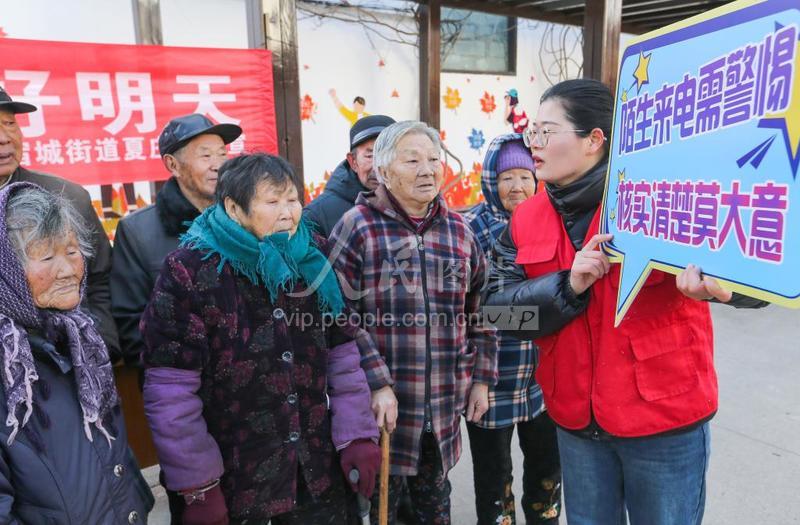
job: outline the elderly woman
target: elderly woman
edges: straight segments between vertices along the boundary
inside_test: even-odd
[[[168,256],[141,323],[145,344],[145,408],[168,488],[181,493],[186,501],[181,517],[184,524],[240,523],[307,524],[341,524],[347,520],[343,473],[360,472],[359,492],[369,497],[380,462],[377,427],[370,411],[368,385],[359,364],[359,344],[364,352],[375,351],[367,333],[352,325],[323,327],[323,318],[341,313],[345,304],[334,272],[305,223],[300,222],[301,206],[292,169],[282,158],[256,153],[229,160],[220,168],[215,203],[196,219],[182,240],[182,247]]]
[[[406,121],[391,125],[381,133],[375,143],[374,165],[382,182],[374,192],[360,194],[355,207],[345,214],[332,233],[330,241],[335,242],[335,263],[346,283],[346,288],[380,350],[361,354],[373,396],[373,408],[378,424],[395,431],[392,442],[389,502],[391,515],[397,508],[398,491],[405,477],[418,522],[425,523],[450,524],[450,487],[447,476],[461,453],[460,416],[465,407],[468,421],[478,421],[488,407],[488,389],[496,380],[496,341],[493,328],[485,328],[478,319],[481,287],[486,273],[486,259],[473,233],[462,216],[449,210],[439,193],[443,177],[439,133],[421,122]]]
[[[50,524],[55,523],[86,523],[99,524],[144,523],[154,500],[129,448],[108,352],[91,318],[78,308],[85,288],[85,259],[90,253],[89,232],[74,208],[64,199],[30,183],[14,183],[0,191],[0,351],[3,367],[0,415],[6,426],[0,432],[0,523]]]
[[[560,468],[555,426],[544,408],[541,389],[534,378],[539,351],[531,341],[523,341],[507,336],[498,336],[499,344],[498,361],[499,381],[489,392],[489,409],[479,422],[467,424],[472,461],[478,525],[495,525],[507,517],[515,523],[515,504],[512,486],[511,440],[516,425],[519,444],[524,456],[522,509],[528,524],[556,524],[560,515],[561,499]],[[488,149],[483,165],[481,180],[484,201],[464,214],[475,233],[484,252],[488,255],[516,208],[534,194],[536,189],[535,169],[531,151],[524,143],[521,134],[507,134],[495,138]]]

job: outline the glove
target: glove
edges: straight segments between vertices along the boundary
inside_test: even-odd
[[[381,461],[381,451],[379,446],[369,439],[359,439],[352,442],[340,452],[340,463],[346,478],[352,469],[358,470],[359,474],[358,484],[354,484],[348,480],[353,490],[367,498],[371,497],[375,487],[375,481],[380,469]]]
[[[184,507],[182,518],[182,525],[228,525],[228,511],[226,505],[220,486],[218,485],[203,493],[204,500],[196,499]]]

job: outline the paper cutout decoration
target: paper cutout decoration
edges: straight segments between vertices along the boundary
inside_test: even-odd
[[[487,116],[491,116],[491,113],[495,110],[497,106],[495,102],[495,97],[486,91],[485,90],[483,97],[480,99],[481,111],[487,114]]]
[[[317,111],[317,105],[309,94],[305,94],[301,102],[301,121],[306,120],[310,120],[314,122],[313,118],[313,114]]]
[[[470,148],[479,151],[486,142],[483,131],[478,129],[472,128],[471,133],[468,138]]]
[[[449,165],[445,167],[445,172],[443,186],[443,195],[449,207],[456,210],[464,210],[473,206],[479,202],[482,196],[480,184],[481,163],[474,163],[471,172],[467,174],[456,174]]]
[[[458,89],[447,87],[446,89],[446,93],[443,97],[444,102],[447,109],[456,110],[460,105],[462,101],[460,94]]]
[[[468,205],[473,206],[484,200],[481,186],[482,164],[478,162],[473,162],[472,171],[467,175],[470,183],[470,194],[467,203]]]
[[[304,197],[304,203],[307,204],[320,195],[323,191],[326,185],[325,183],[315,184],[316,183],[311,183],[305,186]]]
[[[128,210],[128,204],[126,195],[123,187],[116,187],[112,186],[112,196],[111,211],[115,213],[119,217],[123,217],[127,214]]]

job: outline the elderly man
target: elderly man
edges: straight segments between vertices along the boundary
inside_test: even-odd
[[[111,247],[87,191],[79,185],[54,176],[31,171],[21,166],[23,134],[16,118],[17,114],[34,112],[38,109],[34,105],[14,101],[0,86],[0,187],[17,182],[32,182],[53,193],[60,194],[67,198],[91,228],[92,232],[91,239],[93,255],[87,262],[86,291],[83,300],[83,304],[97,321],[100,333],[113,359],[120,357],[120,352],[116,329],[112,317],[109,284],[109,274],[111,267]]]
[[[226,145],[236,139],[242,131],[240,127],[232,124],[215,124],[203,115],[191,114],[173,119],[164,128],[159,138],[159,147],[164,165],[171,176],[156,196],[155,205],[149,206],[122,219],[117,227],[111,277],[112,311],[118,327],[123,354],[129,362],[137,362],[144,345],[138,327],[140,319],[166,256],[177,248],[180,235],[186,231],[186,225],[213,203],[218,169],[227,157]]]
[[[439,133],[423,123],[408,121],[389,125],[376,139],[374,166],[383,182],[372,192],[359,195],[356,204],[335,227],[330,239],[335,244],[332,257],[343,278],[345,292],[381,352],[362,354],[362,363],[372,390],[372,405],[378,424],[390,431],[397,427],[392,442],[389,503],[392,515],[405,477],[418,523],[450,524],[450,487],[446,474],[454,466],[461,452],[460,415],[466,409],[466,420],[477,422],[488,408],[488,389],[497,379],[497,344],[493,328],[484,327],[479,318],[481,288],[487,271],[485,256],[470,227],[460,214],[449,211],[439,192],[443,181]]]
[[[373,172],[373,147],[377,136],[388,126],[395,122],[392,118],[382,115],[371,115],[358,120],[350,129],[350,149],[345,159],[335,169],[322,194],[306,206],[304,213],[305,217],[315,224],[322,235],[328,237],[336,224],[345,213],[354,206],[357,197],[360,192],[374,190],[378,185],[377,178]]]

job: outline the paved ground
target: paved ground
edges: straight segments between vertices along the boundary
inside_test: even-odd
[[[716,361],[720,382],[720,409],[712,424],[712,457],[708,479],[708,500],[704,525],[800,525],[800,356],[800,311],[771,307],[758,311],[736,310],[722,306],[713,306],[716,334]],[[453,524],[458,525],[475,524],[471,461],[467,452],[451,474],[453,489]],[[168,523],[165,497],[158,486],[158,502],[149,523],[159,525]],[[521,472],[516,468],[515,492],[519,497]],[[514,458],[516,466],[521,465],[521,454],[517,451]]]

